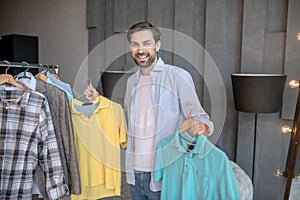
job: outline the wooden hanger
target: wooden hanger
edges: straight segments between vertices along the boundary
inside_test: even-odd
[[[178,132],[180,134],[189,129],[190,128],[193,121],[190,111],[188,114],[188,118],[183,122]]]
[[[8,74],[1,74],[0,77],[0,85],[7,83],[20,89],[24,90],[25,88],[26,87],[21,84],[15,81],[15,80],[12,75]]]
[[[25,90],[25,86],[21,84],[16,81],[15,80],[11,74],[8,74],[8,70],[10,67],[10,62],[6,61],[3,61],[9,65],[5,72],[5,74],[1,74],[0,77],[0,85],[7,83],[20,89]]]
[[[37,79],[44,81],[42,82],[47,82],[47,78],[48,80],[47,76],[41,73],[38,74],[34,77],[39,78]]]

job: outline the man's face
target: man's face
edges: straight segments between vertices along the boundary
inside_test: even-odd
[[[131,55],[136,64],[141,67],[145,68],[153,65],[157,60],[157,53],[159,50],[160,46],[160,42],[159,40],[156,44],[152,33],[150,30],[142,30],[144,31],[139,31],[132,34],[130,44]]]

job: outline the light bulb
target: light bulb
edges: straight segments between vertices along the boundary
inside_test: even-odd
[[[300,31],[297,35],[297,39],[300,40]]]
[[[292,133],[293,131],[294,130],[290,127],[286,125],[284,125],[284,127],[283,125],[281,129],[282,133]]]
[[[289,82],[289,85],[291,88],[295,88],[299,87],[299,82],[296,80],[292,80]]]
[[[278,176],[283,176],[284,175],[284,171],[283,173],[282,171],[278,169],[274,174],[275,176],[280,177]]]

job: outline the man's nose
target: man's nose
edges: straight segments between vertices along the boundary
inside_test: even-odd
[[[137,50],[139,52],[143,52],[145,49],[146,48],[142,45],[140,45]]]

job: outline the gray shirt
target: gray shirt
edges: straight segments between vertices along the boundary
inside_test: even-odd
[[[44,95],[48,99],[51,115],[53,122],[59,150],[63,167],[65,178],[71,194],[80,194],[81,191],[80,186],[80,180],[75,149],[73,136],[74,137],[73,131],[72,120],[70,112],[69,104],[67,96],[65,92],[55,86],[49,84],[37,79],[36,86],[36,90]],[[42,171],[40,167],[39,169],[36,169],[35,180],[38,185],[41,192],[45,199],[47,200],[44,186],[45,178]],[[63,199],[70,199],[70,196],[68,196]]]

